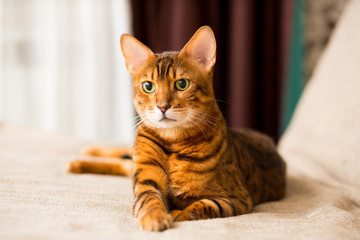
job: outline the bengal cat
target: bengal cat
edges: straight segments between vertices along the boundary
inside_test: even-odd
[[[119,158],[101,162],[83,161],[79,160],[71,163],[68,171],[76,173],[92,173],[115,174],[132,176],[134,196],[133,213],[138,219],[140,227],[145,230],[160,231],[171,227],[173,222],[234,216],[251,212],[255,204],[281,199],[285,193],[285,185],[286,165],[276,150],[275,145],[270,138],[252,130],[229,130],[214,98],[212,78],[216,55],[216,44],[214,35],[210,27],[204,26],[199,29],[180,52],[167,52],[156,54],[132,36],[125,34],[121,36],[120,42],[127,68],[133,79],[132,89],[135,107],[141,121],[137,128],[133,154],[131,149],[90,148],[85,151],[87,155],[107,157],[120,157],[124,155],[132,155],[132,161]]]

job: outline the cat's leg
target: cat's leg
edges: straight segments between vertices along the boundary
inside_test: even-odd
[[[82,149],[82,154],[86,155],[87,156],[95,156],[99,157],[116,158],[131,158],[132,156],[132,148],[118,148],[114,147],[96,146],[87,146]]]
[[[226,217],[249,213],[252,211],[253,205],[251,198],[241,200],[234,198],[217,197],[215,198],[207,199],[203,199],[195,202],[190,205],[183,210],[175,210],[170,213],[174,221],[184,221],[205,219]]]
[[[133,212],[134,216],[138,218],[139,225],[142,229],[150,231],[161,231],[171,227],[172,225],[172,216],[168,213],[167,204],[165,198],[168,186],[167,187],[168,182],[167,175],[160,163],[156,159],[146,160],[136,162],[133,180],[134,193]]]
[[[128,160],[108,158],[98,158],[94,159],[82,160],[77,160],[69,163],[68,172],[73,173],[87,173],[102,174],[117,175],[128,176],[132,176],[133,168],[133,164],[132,160]]]

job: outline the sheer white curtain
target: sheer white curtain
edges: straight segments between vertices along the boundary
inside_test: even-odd
[[[114,140],[130,144],[133,139],[133,129],[131,120],[134,114],[131,99],[131,80],[125,68],[119,45],[119,38],[122,33],[130,33],[130,8],[128,0],[0,0],[0,120],[6,122],[15,122],[48,130],[69,133],[90,140]]]

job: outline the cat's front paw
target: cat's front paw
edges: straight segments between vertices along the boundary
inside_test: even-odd
[[[139,225],[143,230],[152,231],[162,231],[171,227],[173,222],[172,219],[171,215],[164,211],[160,209],[156,209],[151,212],[144,215],[139,219]]]
[[[172,218],[172,219],[175,223],[176,220],[177,222],[182,221],[188,221],[195,220],[194,216],[189,212],[180,210],[173,210],[170,214]]]

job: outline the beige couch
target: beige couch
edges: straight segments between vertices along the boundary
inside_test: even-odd
[[[90,175],[72,175],[66,173],[67,163],[78,156],[79,149],[86,143],[74,138],[41,132],[13,125],[5,124],[0,125],[0,239],[192,239],[360,239],[360,0],[352,0],[347,8],[331,41],[302,97],[290,126],[281,140],[279,149],[289,166],[287,194],[285,199],[260,205],[255,208],[254,213],[230,218],[177,223],[174,228],[160,233],[145,232],[138,229],[136,220],[131,215],[132,192],[130,179],[121,177]]]

